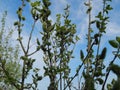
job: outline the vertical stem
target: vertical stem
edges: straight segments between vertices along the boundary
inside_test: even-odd
[[[97,54],[97,58],[98,60],[100,46],[101,38],[101,32],[99,32],[99,38],[98,43]],[[103,12],[102,13],[104,18],[105,10],[104,12],[105,6],[105,0],[103,0]],[[101,28],[103,27],[102,25]],[[102,22],[103,22],[103,21],[102,20]]]
[[[63,33],[61,31],[61,36],[62,34],[61,39],[61,47],[60,52],[61,56],[60,65],[60,70],[62,68],[62,64],[63,58],[62,60],[64,47],[63,44]],[[62,72],[60,72],[60,90],[62,90]]]
[[[79,72],[78,75],[78,90],[80,90],[80,81]]]
[[[91,19],[91,10],[90,10],[89,14],[89,18],[88,31],[88,52],[90,50],[91,44],[91,23],[90,25]],[[91,4],[90,0],[89,1],[89,8],[91,8]]]
[[[30,46],[31,39],[32,37],[32,33],[33,33],[36,21],[35,19],[34,21],[31,32],[30,33],[30,34],[27,47],[27,51],[26,52],[28,53]]]
[[[31,32],[29,37],[27,49],[26,51],[24,50],[23,50],[26,57],[29,56],[26,54],[28,54],[30,42],[32,37],[32,35],[35,25],[36,21],[34,21],[34,24],[33,24]],[[25,69],[26,61],[24,59],[23,64],[22,77],[22,84],[21,82],[22,86],[21,84],[21,90],[25,89],[24,88],[25,75]]]
[[[91,9],[88,14],[89,15],[89,19],[88,23],[89,21],[88,28],[88,45],[87,52],[90,51],[91,43],[91,23],[90,25],[91,19]],[[89,72],[89,60],[87,60],[87,75]],[[91,8],[91,4],[90,0],[89,1],[89,10]],[[88,58],[89,58],[89,57],[88,56]]]
[[[26,57],[27,55],[27,53],[24,46],[22,42],[21,35],[21,27],[22,26],[18,25],[18,34],[19,42],[23,51],[25,55]],[[26,62],[24,60],[23,62],[23,66],[22,75],[21,88],[20,90],[24,90],[24,86],[25,78],[25,66]],[[23,1],[25,0],[21,0],[22,2],[21,10],[22,9],[23,10],[25,2]],[[19,22],[21,25],[21,21],[22,21],[19,17]]]
[[[23,65],[22,76],[21,89],[22,90],[24,89],[24,85],[25,77],[24,79],[25,75],[25,61],[23,61]]]

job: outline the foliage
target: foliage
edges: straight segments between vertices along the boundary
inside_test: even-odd
[[[60,84],[60,90],[62,90],[62,88],[64,88],[70,78],[69,77],[70,69],[68,65],[72,57],[73,49],[69,50],[69,48],[73,43],[73,46],[78,39],[79,39],[78,37],[74,35],[76,32],[76,26],[70,22],[72,21],[68,19],[69,13],[69,6],[68,6],[64,9],[65,11],[65,13],[62,18],[60,13],[57,15],[57,19],[55,23],[53,25],[51,20],[49,20],[49,15],[50,17],[51,11],[49,9],[50,4],[51,4],[49,0],[43,0],[42,3],[37,1],[33,3],[31,3],[32,8],[31,13],[32,11],[32,15],[35,19],[35,16],[38,16],[38,19],[40,19],[42,25],[43,31],[44,32],[41,32],[42,37],[42,41],[41,45],[37,40],[38,43],[37,43],[43,51],[44,52],[44,56],[43,58],[46,65],[44,68],[45,72],[44,74],[45,76],[49,76],[50,82],[50,86],[49,84],[48,90],[57,90],[58,88],[58,84]],[[64,20],[64,22],[61,21],[61,18],[65,19]],[[40,9],[39,7],[41,4],[42,8]],[[64,81],[64,87],[63,85],[62,81],[63,83]],[[75,39],[76,37],[76,41]],[[60,76],[57,76],[58,75]]]
[[[115,64],[114,63],[117,57],[118,58],[120,59],[120,40],[119,42],[120,36],[119,38],[117,35],[116,40],[110,40],[109,42],[112,47],[116,49],[116,51],[113,51],[114,58],[113,59],[110,63],[108,69],[106,77],[106,81],[110,72],[111,71],[117,75],[117,80],[114,80],[113,78],[113,82],[111,84],[107,84],[107,86],[108,90],[114,90],[118,89],[119,90],[120,88],[119,89],[120,81],[120,66],[119,66]]]
[[[8,58],[9,59],[17,59],[19,60],[17,55],[18,51],[13,50],[13,49],[8,43],[8,41],[11,35],[11,31],[5,39],[6,40],[2,40],[3,36],[4,24],[4,19],[3,17],[2,27],[1,31],[0,36],[1,41],[5,41],[5,47],[3,43],[3,47],[1,42],[0,41],[1,45],[0,50],[5,52],[1,52],[1,54],[0,58],[6,56],[7,56],[5,59],[1,60],[1,65],[2,69],[1,71],[5,73],[7,82],[9,86],[10,85],[18,90],[23,90],[27,89],[31,90],[37,90],[38,88],[38,81],[42,80],[44,77],[48,77],[50,82],[49,87],[48,85],[48,90],[65,90],[69,89],[70,90],[74,88],[74,89],[79,90],[96,90],[96,85],[101,85],[101,89],[104,90],[110,71],[113,71],[117,76],[117,80],[112,79],[114,80],[110,83],[112,84],[107,84],[107,86],[108,90],[115,90],[119,88],[120,82],[120,75],[119,77],[120,72],[120,68],[118,65],[114,64],[114,62],[118,57],[120,60],[120,37],[118,36],[117,35],[116,40],[110,40],[109,42],[112,47],[116,49],[116,51],[113,51],[114,58],[110,62],[109,66],[104,65],[104,61],[106,57],[107,49],[106,45],[100,49],[101,48],[102,38],[103,36],[106,32],[107,23],[109,22],[109,15],[108,17],[109,11],[113,9],[112,8],[109,3],[113,1],[111,0],[103,0],[103,8],[98,13],[95,17],[95,20],[92,20],[91,15],[92,17],[92,12],[93,8],[92,4],[92,0],[87,0],[89,1],[84,3],[87,8],[88,8],[86,12],[88,16],[88,23],[87,42],[86,51],[82,50],[80,50],[80,59],[82,63],[83,64],[80,64],[76,70],[76,73],[72,76],[70,76],[71,70],[69,64],[74,56],[72,55],[75,47],[76,42],[80,39],[79,38],[76,34],[76,25],[72,23],[72,22],[69,18],[69,10],[70,6],[68,4],[64,10],[64,14],[57,14],[56,16],[56,20],[57,21],[53,22],[49,18],[51,14],[51,10],[49,8],[51,4],[50,0],[40,0],[42,1],[37,0],[33,1],[29,0],[21,0],[22,4],[19,7],[17,11],[18,20],[14,23],[15,27],[17,27],[18,35],[18,39],[17,39],[23,52],[21,56],[20,55],[20,59],[22,63],[22,68],[21,73],[16,72],[22,77],[16,76],[14,79],[12,75],[8,70],[10,71],[18,69],[17,72],[20,68],[20,65],[19,67],[14,69],[13,67],[10,68],[11,65],[16,67],[16,63],[6,62]],[[26,7],[26,3],[30,5],[30,10],[33,22],[27,43],[27,45],[25,48],[25,43],[23,42],[24,36],[22,37],[23,28],[25,25],[26,18],[23,13],[24,13],[24,8]],[[39,75],[39,69],[37,68],[33,68],[33,65],[36,60],[31,56],[35,54],[39,51],[42,50],[44,54],[43,59],[45,65],[43,68],[45,72],[44,73],[43,77]],[[33,52],[30,52],[31,48],[30,47],[32,40],[32,35],[34,32],[35,26],[38,21],[42,27],[42,31],[40,32],[41,40],[38,38],[36,38],[36,43],[37,45],[33,48],[35,48]],[[73,87],[73,81],[77,76],[78,78],[78,83],[79,85],[77,89],[77,87]],[[29,76],[30,74],[32,82],[25,83],[27,82],[25,81]],[[83,80],[81,83],[80,79],[83,78]],[[96,25],[94,29],[92,25]],[[81,73],[81,78],[78,77]],[[82,73],[79,71],[83,69]],[[12,57],[8,54],[11,53]],[[31,75],[30,72],[34,72]],[[102,72],[106,70],[106,72]],[[6,55],[1,55],[4,54]]]
[[[29,38],[27,49],[26,51],[23,43],[21,35],[22,29],[22,28],[24,25],[25,24],[21,23],[25,21],[25,17],[22,15],[23,9],[25,6],[26,5],[24,0],[22,0],[22,6],[20,6],[17,12],[19,20],[14,23],[14,25],[18,27],[18,40],[24,53],[24,54],[21,58],[23,61],[23,67],[22,78],[22,82],[20,86],[19,85],[20,89],[24,89],[25,84],[25,80],[30,70],[33,69],[32,66],[35,60],[27,57],[32,55],[41,49],[44,53],[44,55],[43,59],[46,65],[44,68],[45,71],[44,76],[49,76],[50,82],[50,86],[49,84],[48,90],[57,90],[58,88],[58,84],[60,84],[60,89],[64,88],[67,84],[70,78],[69,76],[70,70],[68,63],[69,64],[71,58],[73,58],[72,56],[74,45],[79,39],[76,35],[75,37],[76,30],[76,26],[70,22],[72,21],[68,19],[69,13],[69,7],[68,5],[65,9],[65,13],[62,18],[60,14],[57,15],[57,19],[56,23],[52,24],[52,21],[48,19],[51,13],[51,12],[49,9],[50,4],[51,4],[49,0],[35,1],[36,2],[27,1],[30,3],[31,7],[31,14],[33,18],[34,22]],[[37,41],[36,40],[38,47],[37,45],[36,51],[30,54],[29,53],[29,47],[33,31],[35,24],[39,19],[42,25],[43,31],[44,32],[40,32],[42,36],[42,42],[41,44],[38,38]],[[35,87],[34,88],[32,87],[29,88],[36,89],[37,87],[37,82],[34,76],[31,77],[33,77],[33,81],[35,85]],[[61,18],[65,19],[64,20],[64,22],[62,24]],[[69,49],[72,44],[73,48],[73,49],[69,50]],[[31,84],[27,84],[27,86],[33,86]],[[61,82],[64,82],[64,86],[63,88],[63,83]],[[38,76],[37,72],[36,75]],[[41,5],[41,9],[40,7]],[[27,88],[29,87],[25,87]]]
[[[22,54],[21,59],[23,64],[22,71],[22,77],[20,81],[21,83],[16,87],[18,90],[31,89],[36,90],[38,86],[38,80],[39,82],[42,78],[43,77],[38,74],[39,70],[38,68],[33,68],[33,64],[35,61],[36,60],[30,57],[40,50],[39,46],[39,42],[37,38],[37,40],[38,46],[36,46],[36,50],[30,53],[31,52],[29,52],[31,48],[30,47],[32,36],[33,30],[34,32],[35,25],[38,19],[38,16],[35,15],[37,14],[32,14],[33,16],[34,23],[33,23],[31,31],[29,37],[27,44],[27,46],[26,48],[23,42],[23,38],[21,34],[22,33],[22,29],[24,25],[24,21],[26,20],[24,16],[23,15],[23,10],[26,5],[27,2],[31,2],[28,0],[20,0],[22,1],[22,5],[18,8],[17,13],[18,17],[18,21],[17,21],[13,24],[17,27],[18,33],[18,37],[17,41],[18,40],[20,45],[23,52],[23,56]],[[33,73],[31,76],[32,78],[32,82],[26,83],[25,81],[29,75],[30,71],[34,72]],[[31,4],[33,7],[40,4],[40,2],[36,1],[36,2]],[[32,13],[35,11],[31,10],[32,12]]]
[[[6,18],[7,12],[4,12],[3,17],[1,21],[2,25],[1,24],[0,35],[0,87],[5,90],[12,90],[16,89],[12,86],[13,82],[15,83],[16,82],[19,80],[20,80],[21,75],[20,71],[21,69],[21,65],[19,63],[19,47],[17,44],[16,47],[14,47],[11,45],[11,41],[12,41],[10,37],[12,37],[13,31],[12,29],[6,30],[5,25]],[[17,68],[14,68],[15,67]]]
[[[96,17],[96,20],[91,20],[91,14],[92,16],[91,10],[92,12],[92,7],[91,5],[92,1],[90,0],[87,1],[89,2],[85,2],[85,6],[89,7],[88,8],[87,13],[89,17],[89,21],[88,30],[87,38],[88,42],[87,47],[87,54],[85,58],[84,55],[84,54],[82,50],[80,52],[81,59],[83,63],[80,66],[79,71],[84,64],[83,76],[85,81],[83,86],[81,87],[85,90],[93,90],[95,89],[95,85],[97,84],[102,85],[104,82],[105,81],[101,78],[106,74],[104,73],[103,72],[103,68],[104,70],[105,66],[103,62],[106,56],[107,49],[108,48],[104,47],[100,54],[100,47],[101,39],[103,35],[106,31],[104,30],[106,30],[106,26],[108,22],[109,17],[107,16],[110,9],[111,11],[112,7],[107,3],[110,1],[103,0],[103,8],[98,14]],[[92,28],[92,25],[95,24],[98,31],[96,34]],[[96,50],[92,47],[97,47]],[[96,51],[96,54],[93,52]]]

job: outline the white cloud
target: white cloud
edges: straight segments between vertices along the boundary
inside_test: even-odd
[[[68,4],[67,0],[60,0],[61,3],[65,5]]]
[[[118,23],[114,22],[110,22],[108,23],[107,32],[107,36],[113,36],[120,35],[120,25]]]
[[[80,32],[78,36],[80,37],[80,41],[78,42],[83,43],[85,43],[85,40],[88,27],[87,22],[87,18],[88,17],[84,18],[80,24],[79,25],[78,31],[79,29],[80,31]]]

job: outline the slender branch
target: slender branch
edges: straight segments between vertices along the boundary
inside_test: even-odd
[[[63,90],[65,90],[71,83],[78,74],[84,64],[88,57],[94,44],[94,41],[91,46],[89,51],[88,52],[81,65],[79,65],[78,70],[77,69],[76,73],[67,84],[64,88]]]
[[[64,43],[63,34],[61,31],[61,40],[60,47],[61,45],[60,53],[61,57],[60,64],[60,68],[62,68],[62,67],[63,58],[62,60],[63,57],[64,46],[63,41]],[[60,72],[60,90],[62,90],[62,72]]]
[[[88,31],[88,52],[91,46],[91,23],[90,25],[91,21],[91,9],[88,14],[89,14],[89,18]],[[89,1],[89,10],[91,8],[91,4],[90,0]]]
[[[97,54],[97,58],[98,58],[100,47],[101,38],[101,34],[99,30],[99,38],[98,43]],[[104,11],[105,7],[105,4],[106,0],[103,0],[103,14],[102,12],[104,18],[105,13],[105,9]],[[103,26],[100,27],[103,28]],[[103,20],[102,22],[104,22]]]
[[[109,67],[113,64],[117,57],[120,51],[120,47],[119,47],[116,54],[113,59],[110,63],[108,69],[108,71],[105,77],[104,84],[103,82],[102,90],[104,90],[105,85],[107,81],[110,71]]]
[[[24,46],[22,42],[21,31],[21,26],[22,25],[18,25],[18,37],[19,39],[18,40],[25,55],[26,57],[26,51]],[[24,85],[25,77],[24,79],[25,75],[25,61],[23,61],[23,66],[22,75],[21,88],[20,90],[23,90],[24,89]],[[21,9],[22,11],[25,3],[24,0],[22,0],[22,4]],[[21,18],[19,18],[19,23],[21,24]],[[19,17],[19,16],[18,15],[18,17]]]
[[[98,45],[97,50],[97,54],[95,60],[96,64],[95,62],[95,68],[93,72],[92,77],[94,78],[95,73],[97,69],[97,64],[99,60],[97,59],[99,59],[99,55],[100,45],[101,39],[101,35],[100,34],[102,33],[99,32]]]
[[[21,25],[18,25],[18,40],[20,42],[21,47],[24,53],[26,53],[25,48],[22,42],[22,37],[21,37]],[[24,3],[24,0],[22,0],[22,6],[21,6],[21,10],[23,10],[23,8],[25,3]],[[19,22],[21,24],[21,19],[19,18]],[[18,17],[19,17],[19,16]]]
[[[99,60],[98,61],[99,57],[100,45],[100,43],[102,38],[101,34],[102,34],[99,30],[98,34],[99,34],[98,40],[98,44],[96,57],[95,62],[96,60],[95,69],[93,74],[92,77],[94,77],[94,72],[95,74],[97,68],[97,64]],[[107,1],[103,0],[103,7],[102,12],[103,16],[102,14],[103,18],[105,15],[105,10],[104,12],[105,6],[105,2]],[[102,22],[104,22],[103,19]],[[103,28],[103,26],[100,27]]]
[[[87,52],[89,52],[91,45],[91,23],[90,25],[91,21],[91,1],[89,0],[88,4],[89,4],[88,8],[90,9],[88,14],[89,18],[88,16],[89,20],[88,23],[89,21],[88,28],[88,45]],[[86,71],[88,75],[89,71],[89,60],[87,60],[87,71]]]
[[[21,89],[22,90],[23,90],[24,86],[25,76],[25,63],[26,63],[24,59],[23,64],[22,76]]]
[[[99,30],[99,36],[98,45],[97,52],[97,56],[96,56],[98,59],[100,47],[101,37],[101,32]],[[102,14],[104,15],[102,15],[104,18],[105,13],[104,8],[105,10],[105,4],[106,0],[103,0],[103,10]],[[103,26],[100,27],[103,28]],[[103,20],[102,22],[104,22]]]
[[[78,77],[78,89],[76,90],[80,90],[80,88],[81,78],[79,79]]]
[[[35,51],[27,55],[28,56],[30,56],[36,53],[38,50],[35,50]]]
[[[32,33],[33,33],[36,21],[35,19],[34,21],[31,32],[30,33],[30,34],[27,47],[27,53],[28,53],[30,46],[31,39],[32,37]]]
[[[24,53],[26,53],[24,46],[21,40],[19,40],[20,45]],[[20,37],[22,36],[18,35],[19,38],[22,38]]]

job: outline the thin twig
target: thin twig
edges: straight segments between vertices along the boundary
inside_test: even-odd
[[[30,46],[31,39],[32,37],[32,33],[33,33],[36,21],[35,19],[34,21],[31,32],[30,33],[30,34],[27,47],[27,53],[28,53]]]
[[[71,83],[78,74],[85,62],[89,55],[94,44],[94,41],[91,46],[89,51],[88,52],[81,65],[79,65],[78,70],[77,69],[76,73],[67,84],[64,88],[63,90],[65,90]]]
[[[21,27],[22,26],[18,25],[18,38],[20,39],[18,39],[20,43],[22,49],[26,57],[26,51],[24,46],[22,42],[21,35]],[[23,65],[22,76],[21,86],[21,90],[25,89],[24,88],[24,84],[25,78],[24,79],[25,75],[25,61],[23,61]],[[21,8],[23,11],[24,4],[25,4],[24,0],[22,0],[22,4]],[[19,17],[19,22],[21,25],[21,19]]]
[[[35,50],[35,51],[27,55],[28,56],[30,56],[36,53],[38,50]]]
[[[105,85],[109,75],[110,71],[109,67],[113,64],[117,57],[120,51],[120,47],[119,47],[117,52],[113,59],[110,63],[108,69],[108,71],[105,78],[102,88],[102,90],[104,90]]]

